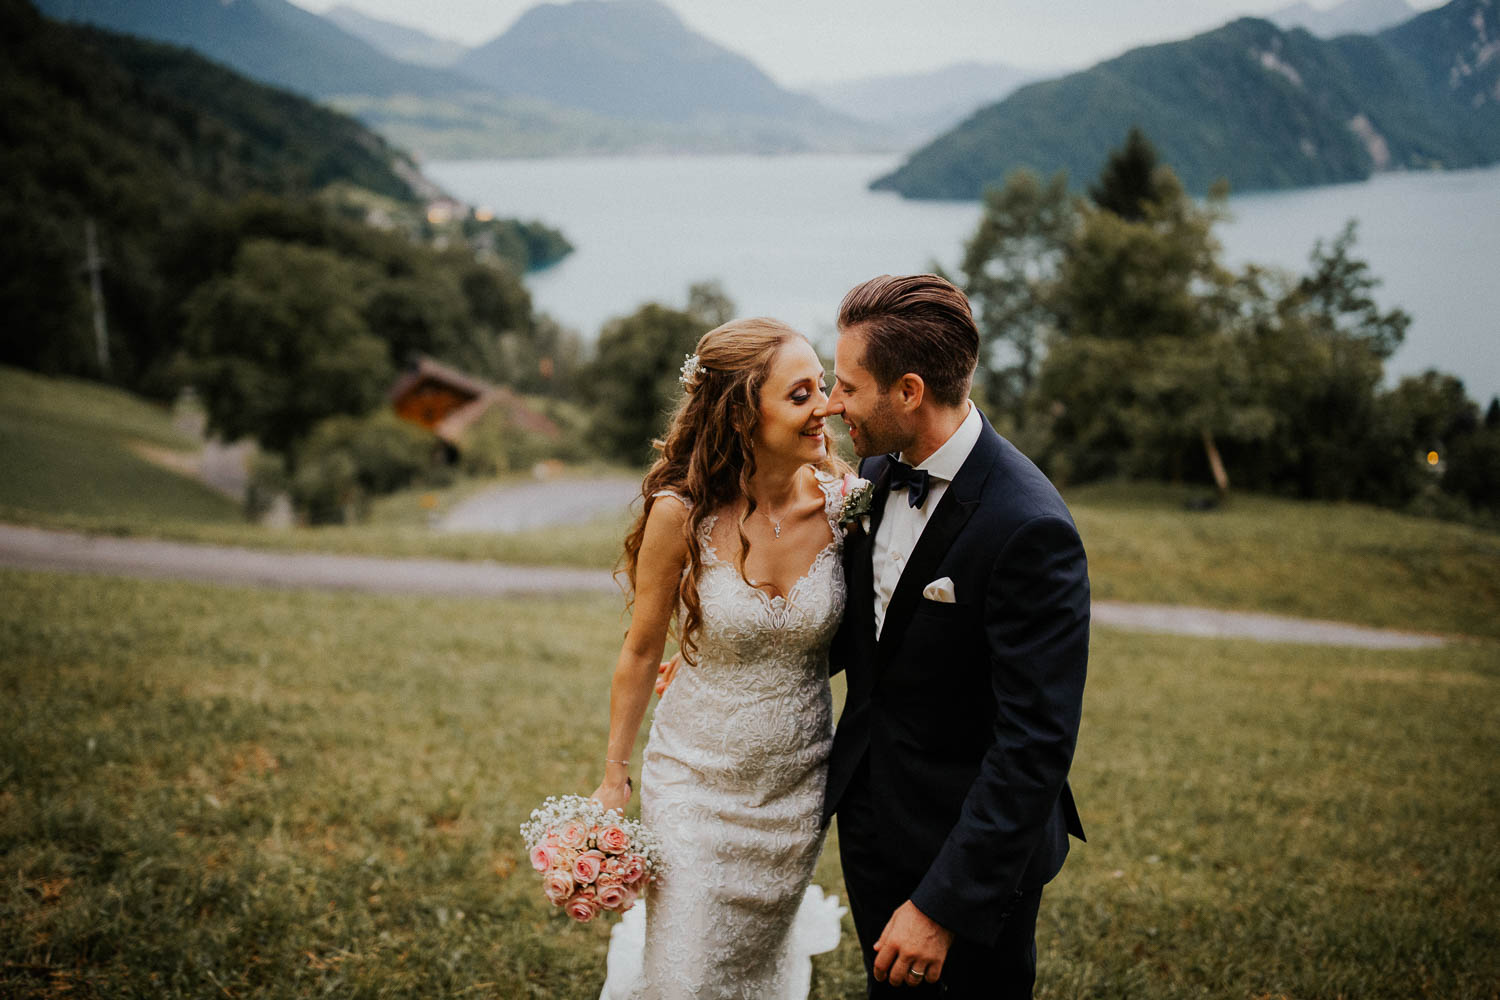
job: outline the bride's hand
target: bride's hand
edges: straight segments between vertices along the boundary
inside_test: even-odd
[[[595,790],[591,797],[602,804],[606,810],[618,810],[622,815],[633,790],[633,782],[627,777],[617,782],[612,782],[607,779]]]

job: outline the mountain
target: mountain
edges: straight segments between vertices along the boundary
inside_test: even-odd
[[[472,83],[446,71],[399,62],[333,23],[284,0],[36,0],[41,13],[66,21],[99,26],[118,32],[187,47],[258,80],[308,96],[323,98],[340,94],[436,96],[475,89]]]
[[[1417,13],[1405,0],[1346,0],[1322,11],[1304,0],[1295,3],[1264,16],[1284,29],[1303,28],[1320,37],[1330,38],[1345,34],[1374,34],[1381,30],[1405,22]]]
[[[450,67],[469,51],[468,47],[458,42],[437,38],[417,29],[374,18],[350,6],[338,5],[326,12],[323,16],[350,34],[365,41],[387,55],[404,62],[439,68]]]
[[[1080,73],[1024,87],[912,154],[900,168],[872,185],[911,197],[972,199],[1023,165],[1049,174],[1062,168],[1080,185],[1092,179],[1132,125],[1140,126],[1191,191],[1203,192],[1223,177],[1236,190],[1271,189],[1360,180],[1379,170],[1482,166],[1500,158],[1500,4],[1495,0],[1454,0],[1375,36],[1347,35],[1323,41],[1303,30],[1284,31],[1268,21],[1245,18],[1188,40],[1137,49]]]
[[[529,330],[532,316],[520,272],[558,259],[570,249],[565,239],[542,224],[464,215],[448,223],[429,214],[428,200],[437,193],[406,157],[360,123],[308,99],[252,81],[185,48],[45,18],[26,0],[0,0],[0,268],[0,364],[105,378],[153,395],[171,396],[186,375],[180,363],[206,343],[191,329],[186,303],[205,282],[236,273],[241,250],[260,244],[260,260],[282,268],[290,255],[311,268],[299,290],[280,287],[285,271],[265,272],[271,284],[235,284],[255,316],[277,315],[267,326],[285,325],[308,298],[338,297],[343,333],[366,326],[395,363],[416,349],[492,374],[509,355],[487,340],[495,330]],[[250,397],[269,391],[298,359],[266,346],[268,366],[245,376]],[[367,353],[349,358],[350,371],[375,372],[381,362]],[[253,322],[238,333],[246,344],[262,344]],[[108,327],[94,327],[102,300]]]
[[[423,156],[460,157],[637,152],[777,152],[897,148],[883,130],[830,111],[811,98],[786,91],[747,60],[689,31],[667,7],[645,0],[544,5],[527,12],[507,33],[458,60],[463,72],[403,62],[381,50],[421,41],[398,28],[345,12],[322,18],[284,0],[37,0],[42,11],[50,16],[187,47],[256,79],[331,103]]]
[[[671,9],[652,0],[579,0],[565,4],[545,3],[527,10],[505,33],[467,54],[453,69],[506,96],[534,99],[619,121],[688,127],[714,136],[737,137],[740,145],[755,148],[789,149],[866,144],[876,141],[876,130],[828,110],[812,98],[783,89],[751,61],[690,30]]]
[[[1062,73],[1022,69],[1005,65],[966,62],[923,73],[888,75],[810,85],[805,90],[830,109],[889,128],[903,143],[923,143],[956,125],[980,106],[1002,99],[1021,85]]]
[[[186,49],[92,28],[60,24],[43,18],[24,0],[0,0],[4,26],[0,75],[7,97],[0,135],[8,184],[26,185],[26,177],[36,180],[47,196],[96,212],[110,209],[112,184],[122,192],[138,183],[143,191],[154,186],[183,201],[199,194],[235,198],[253,191],[288,196],[310,196],[332,183],[346,183],[404,202],[416,202],[417,169],[407,156],[351,118],[306,99],[245,78]]]
[[[0,313],[0,362],[47,370],[96,373],[86,282],[80,279],[86,228],[96,234],[103,258],[102,289],[108,303],[114,373],[129,383],[159,368],[171,354],[168,332],[181,324],[170,292],[181,269],[160,264],[179,250],[186,220],[253,197],[277,196],[276,204],[309,203],[331,186],[371,190],[397,204],[414,202],[412,164],[357,122],[307,100],[255,83],[183,49],[45,19],[24,0],[0,0],[0,177]]]

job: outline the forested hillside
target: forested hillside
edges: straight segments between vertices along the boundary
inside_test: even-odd
[[[970,199],[1020,166],[1082,178],[1096,175],[1111,148],[1132,126],[1144,129],[1190,190],[1202,193],[1223,178],[1236,190],[1280,188],[1359,180],[1381,170],[1473,167],[1500,160],[1500,58],[1500,7],[1491,0],[1457,0],[1374,36],[1349,35],[1325,41],[1301,30],[1284,31],[1268,21],[1245,18],[1185,41],[1137,49],[1081,73],[1025,87],[914,153],[901,168],[873,184],[912,197]]]
[[[528,266],[554,260],[569,249],[560,234],[541,226],[467,218],[448,239],[460,248],[441,253],[425,245],[432,235],[414,186],[427,187],[410,161],[356,121],[303,99],[250,81],[184,50],[48,20],[23,0],[0,0],[0,233],[0,361],[42,371],[99,377],[149,394],[168,395],[203,361],[204,336],[194,337],[190,301],[203,287],[273,259],[295,257],[286,247],[316,248],[320,255],[299,273],[260,281],[261,306],[274,317],[304,282],[348,278],[349,283],[307,300],[353,311],[339,329],[382,346],[363,375],[361,398],[380,393],[411,350],[444,355],[494,378],[506,375],[498,338],[531,331],[530,303],[517,275]],[[97,337],[87,261],[89,227],[93,228],[105,338]],[[251,341],[275,339],[269,329],[239,331]]]
[[[349,94],[389,96],[395,94],[434,96],[472,89],[463,79],[440,69],[411,65],[392,58],[324,18],[284,0],[37,0],[38,8],[49,16],[187,47],[258,80],[305,95],[321,98]]]

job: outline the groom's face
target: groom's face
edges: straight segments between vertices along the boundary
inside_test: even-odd
[[[903,450],[910,442],[894,400],[895,386],[882,390],[877,381],[863,366],[864,340],[858,329],[841,331],[835,353],[835,382],[827,408],[827,413],[840,415],[845,423],[857,455],[864,457]]]

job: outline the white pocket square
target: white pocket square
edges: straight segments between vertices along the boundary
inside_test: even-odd
[[[922,592],[922,596],[927,599],[942,603],[955,603],[954,584],[950,577],[943,577],[928,583]]]

